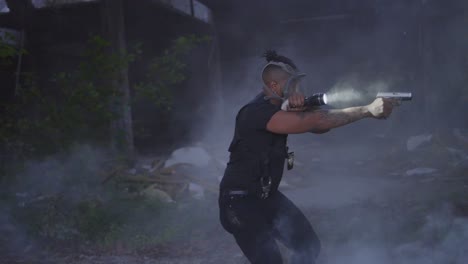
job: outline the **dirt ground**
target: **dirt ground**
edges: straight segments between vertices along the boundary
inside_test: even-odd
[[[377,151],[374,145],[349,145],[345,147],[336,144],[319,153],[312,154],[305,148],[296,149],[297,162],[295,170],[285,173],[284,178],[285,183],[281,188],[284,193],[300,207],[310,220],[322,241],[322,250],[318,263],[327,264],[349,263],[354,264],[405,264],[450,263],[457,264],[468,263],[468,252],[465,247],[468,243],[468,176],[465,169],[451,174],[447,168],[431,173],[413,175],[407,171],[411,168],[411,161],[405,160],[406,154],[397,152],[391,155]],[[225,263],[239,264],[248,263],[236,245],[232,237],[223,230],[217,220],[216,200],[206,200],[214,207],[207,221],[211,221],[208,229],[200,230],[200,235],[183,243],[175,244],[134,252],[96,252],[90,249],[79,252],[62,252],[48,253],[41,257],[30,257],[37,254],[33,248],[24,250],[24,254],[9,258],[5,257],[0,263],[70,263],[79,264],[130,263],[187,264],[202,263],[206,264]],[[396,154],[401,163],[398,166],[391,160]],[[283,248],[284,256],[288,256],[288,251]],[[314,148],[324,147],[317,143]]]

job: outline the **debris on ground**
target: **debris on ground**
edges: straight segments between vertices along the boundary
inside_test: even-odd
[[[142,192],[143,195],[149,198],[151,198],[168,203],[174,202],[174,201],[169,194],[165,192],[160,189],[159,185],[155,184],[153,184],[144,189]]]
[[[173,202],[190,197],[194,199],[202,199],[208,193],[216,194],[218,190],[218,175],[222,175],[222,167],[219,160],[215,159],[205,148],[198,146],[180,148],[174,151],[166,158],[161,156],[141,159],[136,166],[132,168],[119,164],[105,172],[101,182],[105,184],[112,180],[118,185],[124,186],[127,191],[135,194],[145,196],[149,198],[158,198],[164,202]]]
[[[197,199],[203,199],[205,195],[205,191],[203,187],[199,185],[194,183],[190,183],[188,187],[188,189],[192,194],[193,197]]]
[[[428,143],[432,140],[433,136],[432,134],[421,134],[423,135],[414,136],[410,137],[407,141],[407,149],[408,151],[412,151],[416,149],[420,146],[426,143]]]
[[[200,167],[204,167],[209,166],[210,162],[212,162],[212,158],[209,154],[204,148],[200,147],[186,147],[175,150],[172,154],[169,159],[164,163],[164,167],[172,166],[172,165],[180,163],[185,163],[190,164],[194,166]]]
[[[424,167],[420,168],[416,168],[409,170],[406,171],[406,175],[409,176],[418,175],[422,175],[431,174],[437,171],[437,169],[431,168]]]

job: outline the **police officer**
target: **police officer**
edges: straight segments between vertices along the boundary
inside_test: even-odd
[[[264,84],[263,91],[250,102],[240,109],[237,115],[234,136],[229,148],[230,158],[220,185],[219,207],[221,224],[235,239],[241,250],[252,264],[271,264],[282,263],[282,259],[276,240],[281,241],[292,253],[290,263],[314,263],[320,251],[320,242],[310,223],[301,211],[284,195],[278,189],[282,176],[285,162],[290,156],[286,144],[288,134],[294,134],[310,132],[323,133],[335,128],[366,118],[387,118],[391,113],[394,103],[390,100],[379,98],[369,105],[342,109],[307,111],[304,107],[304,96],[296,90],[297,85],[304,74],[300,73],[292,60],[273,51],[269,51],[265,55],[267,62],[261,74]],[[281,110],[281,106],[287,97],[289,102],[288,111]]]

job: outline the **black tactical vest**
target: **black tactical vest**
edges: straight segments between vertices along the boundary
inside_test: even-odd
[[[286,148],[287,135],[273,133],[266,130],[266,127],[262,128],[257,128],[253,122],[257,120],[255,115],[263,115],[267,117],[279,110],[279,106],[272,105],[269,101],[264,100],[262,93],[242,108],[237,115],[235,131],[233,139],[229,147],[231,154],[221,185],[221,189],[236,189],[245,190],[257,194],[261,197],[275,191],[277,190],[283,174],[285,159],[287,155],[287,146]],[[261,112],[266,110],[267,113]]]

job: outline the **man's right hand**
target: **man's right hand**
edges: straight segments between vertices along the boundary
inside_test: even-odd
[[[367,109],[372,117],[379,119],[385,119],[389,117],[392,112],[394,106],[398,104],[398,102],[393,99],[381,98],[377,98],[370,104],[366,106]]]

